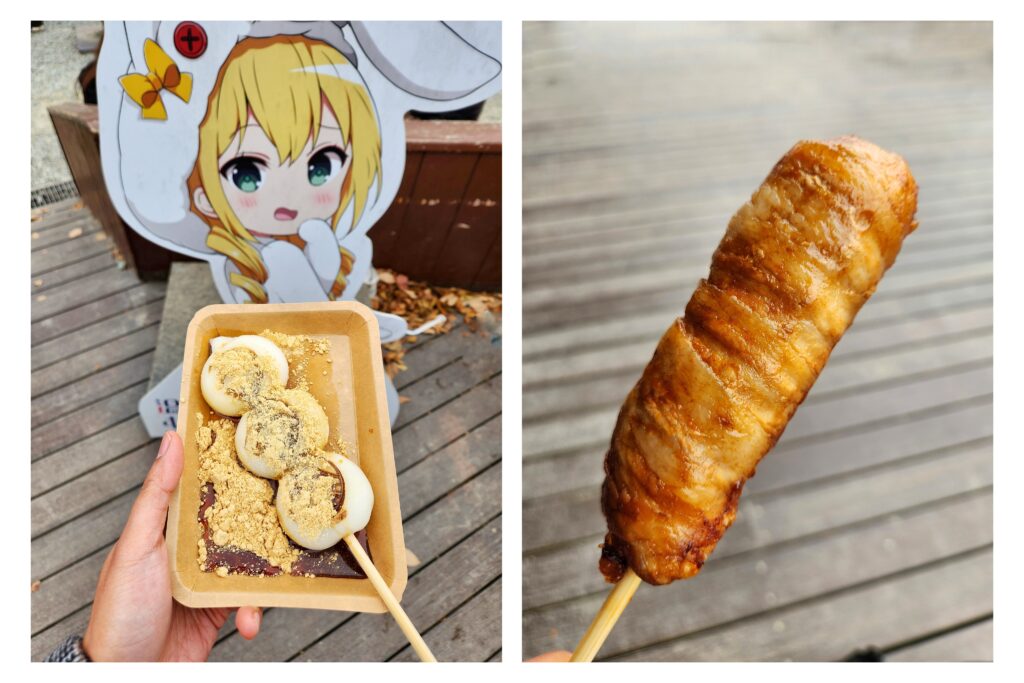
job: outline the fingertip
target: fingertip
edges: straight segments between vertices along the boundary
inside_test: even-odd
[[[173,490],[181,476],[183,465],[183,444],[179,435],[173,431],[167,431],[164,436],[158,456],[161,463],[161,482],[166,490]]]
[[[256,637],[259,633],[262,617],[262,612],[260,608],[256,607],[240,607],[235,615],[236,627],[240,635],[246,640],[250,640]]]
[[[550,662],[569,662],[571,658],[571,653],[564,650],[560,650],[542,654],[527,661],[530,662],[541,663]]]

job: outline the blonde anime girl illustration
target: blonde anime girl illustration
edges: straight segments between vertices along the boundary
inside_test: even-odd
[[[301,291],[334,301],[345,292],[356,256],[339,242],[360,219],[381,170],[381,139],[373,105],[363,85],[340,78],[334,68],[350,65],[339,51],[319,41],[300,36],[243,39],[230,51],[210,96],[206,115],[199,127],[199,146],[195,167],[187,182],[193,210],[211,227],[206,245],[227,258],[225,274],[235,300],[247,297],[250,302],[287,301],[290,293]],[[341,222],[348,209],[352,220]]]
[[[429,112],[455,110],[481,101],[500,90],[501,26],[495,22],[432,22],[144,21],[106,23],[97,74],[101,158],[108,195],[124,221],[143,237],[166,248],[208,262],[214,286],[225,303],[301,302],[352,299],[374,279],[372,242],[367,234],[398,192],[405,166],[405,113],[412,109]],[[140,413],[151,434],[160,434],[177,398],[180,368],[140,400]],[[401,317],[375,311],[383,343],[424,331],[410,329]],[[397,393],[389,383],[388,395],[392,421],[398,414]]]

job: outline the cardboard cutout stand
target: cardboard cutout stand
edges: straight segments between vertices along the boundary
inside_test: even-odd
[[[372,244],[366,233],[384,213],[397,193],[405,166],[405,114],[410,110],[433,112],[456,110],[482,101],[500,90],[501,27],[499,22],[182,22],[107,22],[97,73],[103,173],[111,200],[126,223],[151,242],[207,262],[217,291],[223,303],[294,303],[352,299],[373,286]],[[175,425],[181,374],[180,365],[140,399],[139,413],[154,438]],[[383,344],[425,331],[440,319],[412,331],[401,317],[377,312]],[[398,396],[390,380],[386,381],[391,424],[398,418]]]

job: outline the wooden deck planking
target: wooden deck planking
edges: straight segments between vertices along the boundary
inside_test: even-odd
[[[947,661],[951,653],[963,653],[963,659],[971,661],[993,661],[993,619],[989,617],[977,623],[957,628],[951,631],[896,650],[887,654],[886,659],[890,661],[918,661],[922,662],[939,661]]]
[[[41,583],[32,596],[32,659],[41,660],[65,635],[84,631],[99,568],[120,532],[157,447],[142,427],[134,406],[147,385],[163,305],[164,283],[139,283],[132,274],[117,269],[95,220],[71,201],[51,211],[49,207],[33,212],[33,288],[32,577]],[[499,346],[459,325],[448,335],[421,338],[406,354],[407,371],[395,379],[407,402],[394,436],[407,545],[423,562],[424,577],[416,583],[425,591],[422,629],[433,634],[441,655],[459,659],[488,659],[500,653],[500,618],[496,616],[464,642],[451,638],[445,622],[485,624],[479,614],[498,607],[487,587],[500,584],[501,367]],[[296,656],[317,642],[317,632],[291,628],[287,647],[268,643],[276,637],[270,629],[254,645],[283,659]],[[359,633],[366,644],[387,616],[350,620],[351,614],[309,611],[321,619],[353,621],[345,633]],[[466,573],[473,578],[441,601],[436,599],[447,585],[438,577]],[[230,658],[233,628],[228,624],[215,658]],[[280,609],[267,611],[267,623],[296,616]],[[305,658],[333,660],[339,655],[326,647]],[[398,656],[406,643],[395,641],[387,656]],[[409,605],[415,590],[411,585],[404,604]],[[69,233],[79,226],[84,232],[73,238]]]
[[[797,485],[780,492],[747,492],[747,502],[730,531],[717,548],[708,567],[734,555],[762,551],[765,545],[799,541],[804,536],[822,536],[842,528],[922,506],[991,488],[990,440],[984,439],[922,457],[915,457],[801,486]],[[524,608],[536,610],[559,601],[605,591],[603,578],[594,570],[594,549],[603,539],[603,528],[591,522],[586,512],[596,509],[598,501],[581,496],[563,503],[565,497],[531,504],[531,513],[549,514],[553,520],[572,515],[586,519],[557,535],[532,538],[524,560],[538,579],[524,588]]]
[[[955,636],[991,615],[992,247],[991,31],[984,25],[966,26],[964,39],[950,39],[950,25],[664,24],[527,24],[524,28],[524,559],[524,656],[558,648],[571,649],[608,591],[595,567],[605,524],[598,508],[602,458],[618,408],[668,325],[680,314],[734,211],[747,199],[779,156],[798,139],[854,132],[905,155],[920,185],[918,229],[861,314],[775,449],[746,487],[736,522],[698,578],[658,589],[643,586],[601,653],[612,659],[839,659],[868,644],[913,658],[909,644],[941,642],[948,660],[991,657],[990,629]],[[971,578],[952,578],[934,605],[885,600],[897,590],[920,596],[958,574],[951,567],[965,567]],[[961,540],[946,538],[950,517],[960,514]],[[890,549],[861,558],[868,537]],[[619,45],[615,60],[606,60],[608,44]],[[772,69],[762,68],[765,51],[772,53]],[[939,651],[922,646],[922,659]]]

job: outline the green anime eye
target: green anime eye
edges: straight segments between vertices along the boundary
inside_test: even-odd
[[[318,151],[310,158],[308,166],[308,178],[311,185],[320,186],[325,184],[336,176],[344,164],[346,157],[344,152],[339,147],[331,146]]]
[[[229,161],[221,170],[222,176],[229,180],[239,189],[247,193],[255,192],[261,185],[263,181],[263,173],[260,168],[261,162],[255,158],[242,156]]]

